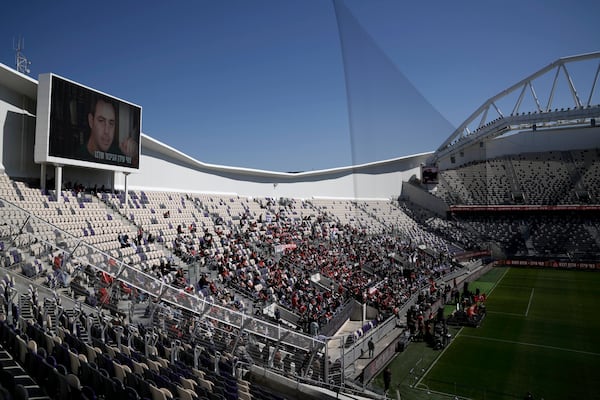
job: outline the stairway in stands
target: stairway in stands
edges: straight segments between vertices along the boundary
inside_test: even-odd
[[[34,319],[33,306],[31,296],[27,293],[20,293],[19,298],[18,304],[20,312],[20,316],[25,320],[29,321]]]

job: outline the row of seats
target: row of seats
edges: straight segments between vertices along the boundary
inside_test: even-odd
[[[537,153],[528,153],[476,162],[454,169],[440,171],[440,182],[432,193],[440,197],[450,204],[485,205],[512,204],[523,201],[527,204],[540,205],[577,204],[589,200],[578,197],[577,192],[587,192],[590,199],[598,199],[600,194],[599,186],[600,180],[600,165],[598,149],[573,151]],[[515,200],[511,193],[522,193],[524,200]]]

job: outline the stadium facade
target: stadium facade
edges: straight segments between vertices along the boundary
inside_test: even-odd
[[[147,135],[141,134],[141,154],[139,171],[130,175],[128,181],[129,188],[134,189],[181,191],[195,193],[226,193],[247,196],[304,198],[318,197],[337,198],[367,198],[390,199],[399,195],[402,182],[419,173],[421,165],[430,154],[418,154],[374,163],[317,171],[294,173],[284,173],[206,164]],[[4,171],[10,176],[29,179],[40,179],[40,165],[34,162],[33,152],[36,122],[37,81],[6,66],[1,66],[2,93],[1,112],[4,129],[0,162]],[[95,185],[122,190],[125,184],[124,173],[118,172],[67,167],[63,171],[63,181],[79,182],[90,187]],[[46,174],[48,181],[54,177],[54,165],[48,164]]]

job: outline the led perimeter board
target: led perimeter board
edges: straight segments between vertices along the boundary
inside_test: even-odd
[[[36,133],[34,159],[36,163],[53,163],[128,172],[135,172],[139,169],[141,122],[141,107],[52,74],[41,74],[38,81],[38,91]]]

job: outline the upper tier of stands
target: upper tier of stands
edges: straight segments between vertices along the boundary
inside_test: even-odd
[[[586,150],[522,154],[476,162],[453,169],[441,171],[439,175],[439,183],[433,193],[451,205],[500,205],[507,204],[552,205],[599,203],[600,198],[600,158],[598,149]]]

